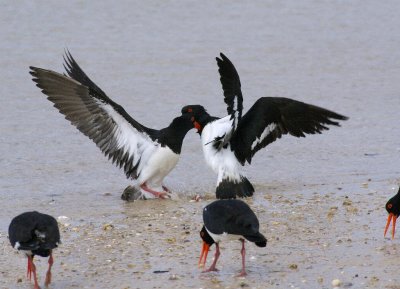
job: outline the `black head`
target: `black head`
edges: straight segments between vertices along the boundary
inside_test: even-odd
[[[390,224],[392,221],[392,239],[394,238],[396,225],[396,221],[398,217],[400,214],[400,187],[398,193],[387,202],[385,207],[389,215],[388,216],[387,222],[384,233],[384,236],[386,236],[387,231]]]
[[[187,114],[182,114],[182,115],[175,118],[173,120],[169,127],[172,128],[180,133],[184,135],[191,129],[193,128],[193,124],[191,119],[191,115]]]
[[[215,242],[211,236],[209,234],[205,228],[205,226],[203,226],[200,232],[200,236],[204,242],[210,246],[215,243]]]
[[[182,115],[189,115],[191,119],[193,127],[197,129],[200,134],[201,132],[204,127],[210,120],[210,116],[209,115],[203,106],[199,105],[186,105],[188,106],[183,107],[181,111]]]
[[[391,213],[396,216],[399,216],[400,214],[400,187],[399,190],[397,194],[393,197],[388,200],[385,207],[388,213],[391,214]]]

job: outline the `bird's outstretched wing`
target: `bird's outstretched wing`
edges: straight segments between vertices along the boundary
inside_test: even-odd
[[[66,76],[53,71],[35,67],[30,67],[33,80],[42,91],[60,112],[75,126],[84,134],[94,141],[104,154],[118,166],[123,168],[127,177],[137,178],[142,168],[141,164],[146,162],[148,157],[155,149],[157,145],[154,141],[157,137],[157,130],[147,128],[135,120],[127,114],[123,107],[114,102],[96,85],[91,81],[76,63],[70,54],[67,54],[66,65],[67,72],[72,78]]]
[[[242,116],[243,104],[243,98],[241,90],[241,85],[239,76],[234,66],[230,60],[222,53],[220,53],[220,58],[216,58],[219,69],[220,79],[222,86],[224,94],[224,100],[227,105],[227,111],[232,121],[232,125],[231,129],[222,136],[218,136],[213,143],[214,147],[218,149],[224,146],[230,139],[233,133],[236,129],[240,121]]]
[[[243,98],[241,90],[241,84],[239,76],[234,66],[230,60],[222,53],[220,53],[220,58],[216,58],[219,69],[220,79],[222,86],[224,94],[224,100],[227,105],[227,111],[231,118],[234,119],[233,124],[235,130],[237,125],[238,124],[242,115],[243,105]]]
[[[345,120],[349,118],[326,109],[291,99],[275,97],[264,97],[257,100],[247,113],[243,116],[231,139],[231,147],[240,163],[244,165],[246,161],[250,163],[255,153],[285,134],[289,134],[298,137],[305,137],[306,134],[319,134],[323,131],[329,129],[329,125],[339,126],[339,122],[333,120]]]

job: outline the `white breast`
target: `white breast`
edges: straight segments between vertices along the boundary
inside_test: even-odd
[[[168,147],[163,147],[159,146],[153,153],[149,158],[149,159],[143,166],[141,173],[139,177],[139,183],[147,182],[148,185],[155,189],[161,189],[161,185],[163,180],[176,165],[179,159],[179,155],[175,153]]]
[[[212,142],[216,137],[220,137],[230,131],[232,127],[232,121],[229,116],[224,117],[224,118],[211,122],[205,126],[202,132],[201,138],[202,142],[204,156],[207,163],[218,175],[218,183],[224,178],[236,179],[240,179],[239,170],[240,164],[237,160],[234,154],[231,150],[229,143],[227,148],[223,148],[219,150],[215,149]]]

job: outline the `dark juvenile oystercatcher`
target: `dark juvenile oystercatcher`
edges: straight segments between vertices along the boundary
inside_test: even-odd
[[[246,276],[245,265],[245,239],[256,244],[259,247],[266,247],[267,240],[259,231],[259,221],[254,213],[247,204],[240,200],[218,200],[206,206],[203,210],[203,217],[204,225],[200,232],[200,235],[203,241],[203,245],[200,257],[199,264],[200,267],[204,267],[206,262],[207,257],[210,246],[215,243],[216,249],[214,260],[210,268],[202,272],[218,271],[216,264],[220,255],[219,242],[223,240],[240,240],[242,244],[241,254],[242,256],[242,269],[239,276]]]
[[[398,192],[398,193],[387,202],[385,207],[389,215],[388,216],[387,223],[385,227],[384,236],[385,237],[391,222],[393,222],[392,225],[392,239],[394,239],[395,232],[396,222],[397,219],[400,214],[400,186]]]
[[[337,113],[316,106],[291,99],[279,97],[265,97],[259,98],[246,114],[242,116],[243,100],[239,76],[233,64],[225,55],[221,53],[221,58],[216,58],[219,69],[220,79],[224,93],[224,99],[227,106],[228,116],[221,118],[210,116],[202,105],[187,105],[182,110],[183,114],[191,113],[193,125],[198,131],[201,137],[204,155],[207,163],[218,175],[216,197],[221,199],[252,196],[254,189],[252,185],[239,171],[240,165],[245,165],[246,161],[250,164],[253,157],[257,152],[285,134],[289,134],[296,137],[303,137],[307,134],[320,134],[324,130],[329,130],[328,125],[340,126],[338,122],[333,120],[345,120],[349,118]]]
[[[30,67],[33,80],[42,91],[60,112],[80,131],[94,141],[102,152],[118,166],[124,169],[127,178],[136,179],[140,187],[142,195],[148,198],[166,198],[171,196],[171,192],[163,184],[163,180],[177,164],[181,150],[183,140],[187,132],[193,127],[189,116],[184,114],[174,119],[168,127],[158,130],[146,127],[135,120],[125,111],[123,107],[113,101],[86,75],[73,58],[67,51],[64,66],[67,72],[68,76],[49,70],[34,67]]]
[[[49,257],[48,262],[49,266],[47,272],[45,282],[46,288],[51,282],[51,268],[53,264],[53,259],[52,250],[56,248],[60,242],[60,235],[57,221],[52,216],[34,211],[32,212],[26,212],[17,216],[11,221],[8,232],[11,245],[16,249],[25,253],[28,259],[27,272],[27,276],[31,280],[33,272],[34,284],[35,282],[34,289],[40,289],[38,284],[35,265],[33,261],[34,256],[36,255],[44,257]]]

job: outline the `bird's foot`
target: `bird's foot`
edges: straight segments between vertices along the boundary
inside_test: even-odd
[[[213,272],[217,272],[220,270],[215,267],[210,267],[209,269],[202,271],[202,273]]]
[[[163,185],[162,186],[163,190],[168,193],[171,193],[170,189]]]
[[[170,199],[171,197],[170,193],[168,192],[159,192],[158,194],[158,198],[165,199]]]
[[[242,270],[238,275],[235,276],[238,277],[243,277],[247,276],[247,275],[246,271]]]
[[[140,185],[140,188],[156,197],[156,198],[165,199],[171,198],[171,193],[169,192],[159,192],[152,189],[147,186],[146,183],[142,183],[144,184]]]

